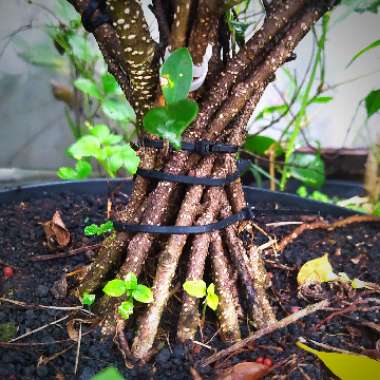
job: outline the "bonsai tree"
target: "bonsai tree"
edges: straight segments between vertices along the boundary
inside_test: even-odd
[[[295,57],[293,50],[319,19],[335,5],[335,0],[282,0],[262,1],[265,11],[263,26],[248,39],[242,31],[231,31],[226,23],[226,12],[236,13],[236,6],[246,6],[250,1],[192,0],[152,1],[151,9],[159,28],[159,42],[153,41],[141,2],[134,0],[68,0],[81,15],[86,28],[93,33],[111,73],[117,80],[136,114],[136,126],[141,144],[138,153],[140,170],[154,170],[174,175],[223,178],[237,171],[234,153],[208,154],[206,148],[191,152],[180,149],[181,142],[216,141],[226,144],[241,146],[245,138],[247,124],[267,85],[275,79],[276,70]],[[121,291],[111,291],[120,298],[103,294],[95,299],[94,310],[103,316],[103,333],[116,335],[116,340],[125,357],[146,360],[149,356],[177,274],[186,271],[186,283],[198,284],[203,280],[206,260],[211,260],[212,279],[218,299],[216,310],[221,336],[227,341],[240,340],[239,317],[243,312],[258,329],[276,320],[266,295],[266,272],[259,253],[250,241],[253,231],[253,225],[247,220],[210,233],[159,235],[145,232],[131,233],[119,230],[105,239],[97,256],[76,290],[78,296],[93,304],[95,295],[110,280],[116,278]],[[225,186],[185,185],[176,182],[151,180],[145,176],[136,175],[133,190],[126,208],[113,216],[118,223],[153,225],[195,226],[209,224],[242,211],[246,206],[242,185],[239,179]],[[132,294],[131,275],[136,280],[144,273],[152,277],[152,295],[142,308],[135,336],[130,350],[124,333],[131,310],[120,311],[120,305]],[[177,335],[181,341],[192,340],[201,321],[200,301],[195,290],[186,293],[180,285],[182,302]],[[142,143],[145,137],[155,140],[162,139],[164,149],[155,149]],[[179,268],[180,259],[184,257],[185,246],[189,253],[186,268]],[[124,159],[135,160],[128,151]],[[167,149],[169,141],[174,149]],[[199,297],[206,295],[204,288]]]

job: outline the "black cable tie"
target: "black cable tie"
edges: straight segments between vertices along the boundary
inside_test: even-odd
[[[187,184],[192,185],[199,185],[210,186],[215,187],[224,186],[237,180],[243,173],[248,167],[251,163],[250,160],[239,160],[238,163],[238,169],[234,173],[223,178],[201,177],[182,175],[177,175],[169,173],[159,171],[143,169],[138,168],[136,174],[143,177],[156,180]]]
[[[237,222],[244,220],[254,220],[259,214],[260,216],[267,215],[289,215],[318,214],[313,210],[291,210],[285,209],[281,210],[265,209],[256,209],[253,207],[246,207],[239,212],[217,222],[205,225],[185,226],[167,226],[143,224],[133,224],[125,223],[115,220],[113,222],[115,230],[120,231],[138,233],[163,234],[182,234],[186,235],[193,234],[199,234],[212,232],[217,230],[221,230]]]
[[[195,142],[187,142],[183,141],[181,144],[181,150],[192,152],[196,153],[203,156],[213,153],[235,153],[239,151],[239,147],[235,145],[224,144],[222,143],[205,140],[199,140]],[[152,140],[148,138],[144,138],[143,146],[149,147],[157,149],[163,149],[165,143],[161,140]]]
[[[111,18],[107,13],[105,0],[89,0],[88,4],[83,12],[82,17],[82,23],[86,31],[93,33],[95,29],[104,24],[107,24],[111,22]],[[100,14],[95,18],[93,17],[97,9]]]

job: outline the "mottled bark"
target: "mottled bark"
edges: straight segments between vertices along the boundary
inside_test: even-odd
[[[187,38],[189,25],[189,19],[190,11],[192,0],[175,0],[173,20],[171,28],[170,44],[171,50],[174,50],[181,47],[185,46]]]

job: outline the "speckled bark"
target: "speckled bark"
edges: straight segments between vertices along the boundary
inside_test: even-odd
[[[171,50],[174,50],[181,47],[185,46],[187,38],[188,33],[189,21],[189,17],[192,0],[175,0],[174,5],[174,11],[173,20],[171,28],[170,44]]]
[[[210,250],[213,274],[213,279],[219,299],[219,303],[217,311],[220,333],[222,337],[225,341],[235,341],[240,339],[240,332],[238,316],[233,295],[233,282],[230,276],[228,268],[228,262],[224,254],[224,249],[221,236],[219,232],[213,232]]]

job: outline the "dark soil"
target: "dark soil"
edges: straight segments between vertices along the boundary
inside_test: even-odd
[[[67,319],[8,345],[0,344],[0,380],[46,379],[51,380],[73,379],[88,380],[99,370],[112,365],[118,367],[127,379],[192,379],[189,369],[195,367],[203,379],[212,379],[219,370],[241,361],[254,360],[259,356],[271,358],[274,364],[284,363],[265,378],[272,379],[332,379],[331,375],[319,361],[297,348],[294,343],[300,336],[343,349],[380,358],[380,332],[366,326],[366,322],[380,323],[380,299],[377,294],[364,290],[355,291],[342,285],[331,284],[297,293],[296,278],[299,267],[308,260],[328,253],[336,272],[345,272],[351,277],[357,277],[362,280],[380,284],[380,225],[375,223],[354,225],[330,232],[317,230],[307,232],[287,247],[282,255],[267,254],[266,265],[272,277],[272,285],[269,292],[271,301],[279,319],[288,315],[297,307],[303,308],[309,304],[328,297],[333,300],[332,307],[342,309],[351,306],[351,310],[328,321],[323,320],[336,310],[319,312],[257,341],[245,351],[211,367],[197,368],[197,361],[208,356],[225,345],[215,336],[215,327],[212,315],[207,316],[209,320],[199,340],[211,346],[211,350],[195,344],[190,348],[175,344],[175,329],[160,337],[158,345],[159,353],[145,366],[125,369],[123,361],[111,338],[101,338],[97,327],[82,323],[82,337],[79,360],[78,375],[74,375],[74,371],[77,343],[69,338],[67,327]],[[53,285],[66,273],[71,272],[89,263],[96,249],[90,247],[99,242],[99,238],[88,238],[83,236],[83,229],[87,224],[104,222],[106,218],[106,197],[61,194],[42,194],[32,201],[2,204],[0,208],[0,268],[5,264],[14,267],[15,275],[7,280],[0,273],[0,295],[5,298],[22,301],[29,305],[76,306],[79,302],[68,297],[59,300],[52,290]],[[6,323],[12,323],[17,329],[16,337],[67,315],[69,311],[23,307],[1,302],[0,307],[0,329]],[[59,210],[72,238],[70,246],[59,252],[89,245],[87,252],[66,258],[37,262],[31,261],[32,256],[51,254],[46,245],[43,230],[40,223],[50,220],[55,210]],[[300,218],[290,216],[275,219],[266,217],[256,220],[268,233],[279,239],[297,226],[269,227],[265,223],[283,220],[296,220]],[[175,326],[177,307],[167,311],[167,325]],[[118,195],[114,200],[114,205],[126,202],[125,195]],[[258,244],[265,243],[268,238],[258,233],[255,238]],[[242,321],[242,330],[246,336],[250,328]],[[40,359],[51,358],[46,365],[37,365]],[[370,297],[372,301],[355,305],[358,300],[364,300]],[[75,318],[88,319],[86,314],[80,313]],[[134,331],[129,331],[127,335],[131,337]]]

